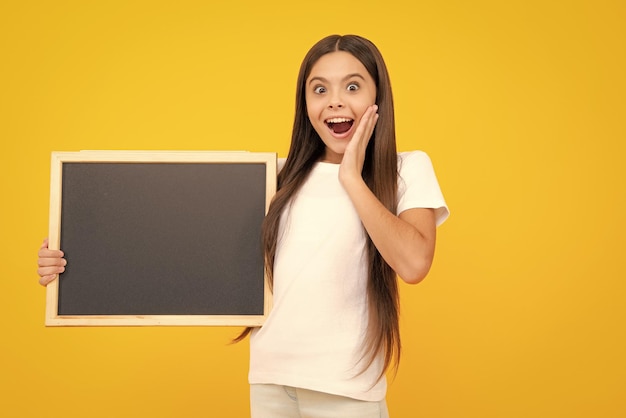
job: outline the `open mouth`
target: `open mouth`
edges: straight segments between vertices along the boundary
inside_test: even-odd
[[[353,124],[355,120],[348,118],[331,118],[326,120],[325,121],[326,125],[336,134],[341,134],[349,131]]]

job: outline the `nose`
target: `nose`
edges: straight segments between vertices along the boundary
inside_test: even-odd
[[[338,93],[334,93],[330,95],[329,94],[328,107],[329,109],[333,109],[342,108],[344,107],[343,101],[340,94]]]

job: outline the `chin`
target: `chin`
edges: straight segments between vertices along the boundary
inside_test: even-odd
[[[324,154],[324,159],[328,162],[340,163],[342,159],[345,152],[345,147],[329,147],[327,145]]]

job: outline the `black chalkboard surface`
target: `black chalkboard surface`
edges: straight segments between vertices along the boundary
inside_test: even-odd
[[[68,262],[66,271],[48,287],[46,325],[56,326],[73,325],[91,326],[102,325],[261,325],[271,307],[271,297],[265,276],[260,238],[262,221],[276,186],[276,153],[208,152],[92,151],[69,153],[53,153],[51,171],[50,248],[62,248]]]

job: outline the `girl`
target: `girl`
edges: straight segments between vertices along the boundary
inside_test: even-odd
[[[263,240],[266,265],[273,288],[273,310],[262,328],[245,330],[236,340],[241,340],[250,334],[250,368],[249,375],[252,417],[387,417],[385,371],[398,366],[400,350],[397,274],[405,283],[419,283],[429,271],[434,254],[436,227],[446,219],[448,212],[428,156],[422,152],[396,153],[394,111],[389,76],[381,54],[373,43],[361,37],[332,35],[319,41],[305,56],[298,75],[295,119],[288,157],[279,162],[278,189],[263,224]],[[39,252],[39,283],[46,285],[62,272],[66,263],[62,252],[49,250],[45,240]]]

